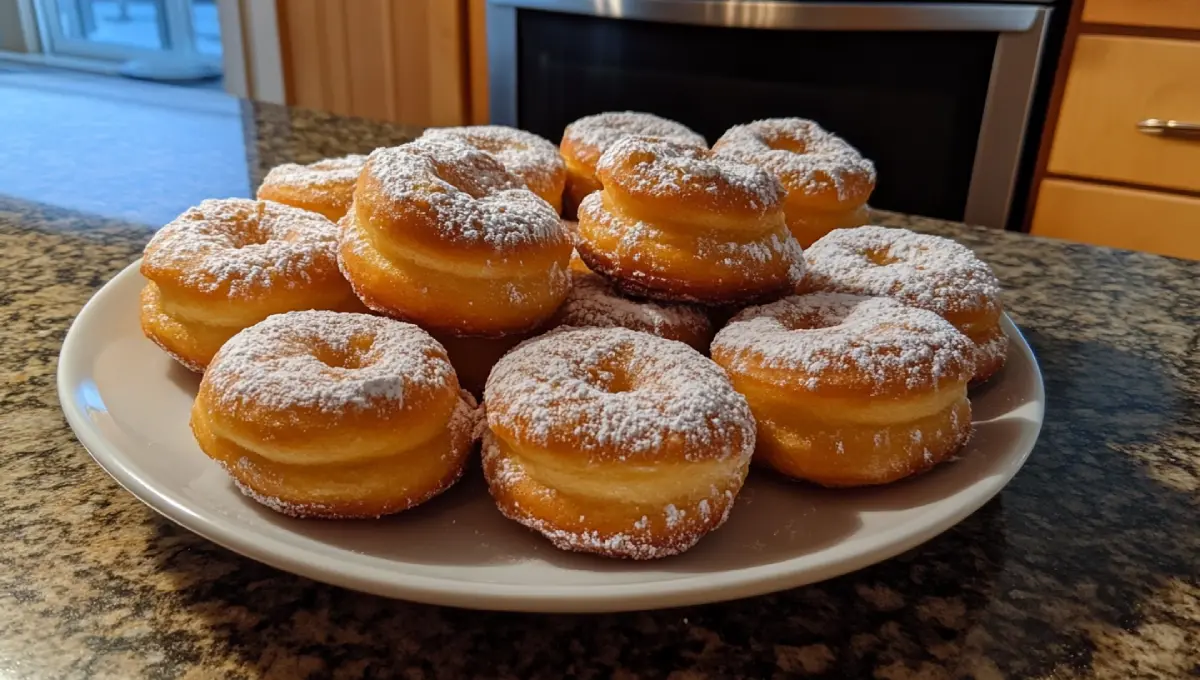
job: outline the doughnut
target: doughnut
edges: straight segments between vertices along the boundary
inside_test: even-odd
[[[434,338],[443,345],[458,377],[461,386],[477,397],[481,397],[488,377],[493,367],[502,356],[522,342],[533,336],[534,331],[498,337],[461,337],[443,333],[433,333]]]
[[[743,311],[717,334],[712,344],[712,359],[727,371],[736,389],[747,398],[758,425],[756,461],[788,476],[832,487],[886,484],[933,467],[958,452],[971,435],[971,410],[966,387],[975,367],[972,343],[936,313],[906,306],[890,298],[827,293],[790,297]]]
[[[351,203],[356,180],[364,165],[367,157],[363,155],[348,155],[343,157],[324,159],[305,165],[289,163],[277,166],[270,170],[257,191],[257,198],[274,201],[321,214],[335,222],[345,215]]]
[[[573,284],[568,296],[551,321],[551,326],[602,327],[622,327],[685,343],[700,352],[707,352],[713,332],[709,318],[701,308],[688,305],[629,299],[619,294],[615,287],[602,277],[588,271],[575,270],[573,259],[571,273]]]
[[[587,266],[580,257],[577,251],[573,249],[569,263],[569,269],[572,275],[576,273],[585,274],[589,274],[593,273]]]
[[[806,251],[809,276],[804,285],[807,289],[893,297],[908,305],[932,311],[942,316],[974,342],[977,349],[975,383],[985,381],[1004,366],[1009,343],[1000,325],[1002,311],[999,282],[989,267],[969,249],[949,239],[886,227],[869,226],[831,232]]]
[[[566,171],[563,160],[554,144],[535,134],[514,128],[500,125],[480,125],[476,126],[434,128],[425,131],[422,137],[431,138],[456,137],[480,150],[494,155],[506,169],[525,183],[530,190],[551,204],[556,213],[561,213]]]
[[[570,287],[567,269],[572,246],[556,212],[490,155],[454,137],[442,139],[423,138],[399,147],[378,149],[371,154],[359,179],[352,209],[342,221],[339,261],[343,273],[365,305],[378,313],[419,324],[426,329],[449,335],[495,337],[529,331],[548,319],[565,297]]]
[[[191,371],[202,372],[224,342],[239,331],[276,313],[309,309],[356,311],[363,309],[337,268],[337,227],[322,215],[274,202],[248,199],[209,199],[189,209],[157,232],[146,246],[140,268],[147,282],[140,296],[140,322],[145,335]]]
[[[560,153],[564,160],[567,172],[563,215],[574,220],[579,205],[584,197],[602,188],[596,172],[596,165],[601,157],[614,142],[629,135],[660,137],[700,148],[707,149],[707,143],[703,137],[680,123],[646,113],[626,111],[602,113],[581,118],[565,127],[560,146]]]
[[[490,491],[503,515],[545,535],[559,549],[633,559],[653,559],[683,552],[725,521],[746,476],[754,445],[755,425],[745,399],[735,392],[721,369],[685,344],[622,328],[563,328],[523,343],[499,361],[488,380],[485,392],[487,428],[483,433],[483,469]]]
[[[792,292],[805,273],[802,249],[786,227],[780,203],[781,194],[778,182],[761,169],[687,145],[649,137],[626,137],[612,144],[596,166],[603,190],[589,195],[580,206],[576,250],[589,268],[607,278],[626,294],[668,301],[720,305],[772,299]]]
[[[859,226],[867,223],[870,214],[865,204],[875,187],[876,175],[874,165],[843,139],[825,130],[813,121],[799,118],[777,118],[757,121],[732,127],[713,146],[714,151],[755,165],[773,174],[782,184],[785,194],[783,206],[788,226],[802,246],[806,247],[833,229]]]
[[[453,485],[462,474],[480,417],[472,397],[462,392],[443,348],[429,335],[414,325],[375,316],[321,311],[304,311],[275,315],[237,334],[222,348],[201,381],[189,422],[202,452],[220,463],[243,493],[273,510],[296,517],[369,518],[395,513],[424,502]]]
[[[561,225],[568,235],[572,242],[577,238],[578,232],[578,224],[577,220],[562,219],[561,221]]]

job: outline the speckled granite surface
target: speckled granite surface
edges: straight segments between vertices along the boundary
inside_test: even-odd
[[[1200,264],[1072,245],[894,215],[884,221],[958,238],[991,263],[1006,286],[1005,304],[1038,353],[1047,382],[1049,405],[1041,438],[1027,466],[997,498],[950,532],[899,558],[826,583],[744,601],[679,610],[603,616],[549,616],[478,613],[396,602],[325,586],[243,559],[165,521],[122,490],[90,459],[64,423],[53,385],[57,353],[69,322],[91,293],[136,256],[150,233],[148,226],[112,217],[147,207],[178,213],[215,176],[227,187],[229,166],[240,169],[251,187],[272,163],[361,150],[405,139],[404,130],[242,103],[204,124],[244,136],[244,153],[235,157],[163,159],[174,171],[113,192],[88,213],[73,209],[72,186],[100,194],[122,174],[123,158],[114,153],[109,166],[72,167],[71,182],[31,196],[20,181],[0,186],[0,523],[0,677],[258,677],[751,678],[1180,678],[1200,672]],[[27,124],[47,139],[65,137],[111,147],[138,129],[89,135],[86,101],[60,116],[32,116]],[[48,173],[81,149],[69,146],[13,159],[27,174]],[[173,135],[202,134],[180,118]],[[23,131],[7,128],[4,143]]]

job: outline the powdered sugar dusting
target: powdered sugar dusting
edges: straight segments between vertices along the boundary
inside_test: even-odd
[[[807,284],[811,289],[893,297],[907,304],[943,314],[967,311],[980,311],[999,314],[1000,285],[990,268],[969,249],[949,239],[905,230],[878,226],[865,226],[860,228],[834,230],[820,239],[805,251],[808,268]]]
[[[233,410],[252,407],[286,413],[298,408],[311,408],[334,413],[381,408],[404,409],[406,391],[415,385],[434,386],[450,384],[455,375],[439,343],[417,326],[376,316],[319,311],[301,311],[274,315],[234,336],[221,349],[204,375],[217,405]],[[333,366],[319,358],[320,352],[340,359]]]
[[[523,434],[527,444],[537,446],[566,441],[586,455],[611,446],[620,452],[620,458],[654,456],[666,446],[682,446],[685,458],[692,460],[749,456],[753,450],[755,426],[745,399],[735,392],[721,369],[685,344],[622,328],[562,328],[523,343],[495,364],[484,391],[489,426]]]
[[[697,255],[706,260],[724,261],[728,264],[740,263],[737,266],[746,266],[747,261],[754,264],[765,264],[779,258],[788,264],[788,282],[794,287],[804,279],[806,269],[803,249],[791,233],[786,231],[770,233],[765,239],[741,243],[704,239],[697,240]]]
[[[970,340],[935,313],[907,306],[889,298],[830,293],[788,297],[773,303],[744,310],[716,335],[712,345],[714,359],[736,374],[753,371],[756,366],[780,370],[775,374],[787,385],[816,392],[832,374],[847,374],[858,378],[854,384],[876,395],[887,393],[898,384],[910,389],[935,389],[946,381],[967,381],[974,370],[974,347]]]
[[[324,159],[308,164],[287,163],[272,168],[263,180],[262,187],[279,186],[319,186],[352,184],[356,180],[367,160],[367,155],[353,154],[341,157]]]
[[[979,375],[990,367],[998,367],[1002,365],[1008,354],[1009,339],[1003,332],[999,332],[991,338],[985,341],[976,343],[977,357],[977,371],[976,380],[984,380],[991,376],[990,372],[986,375]]]
[[[852,178],[858,180],[857,185],[873,188],[876,178],[874,164],[843,139],[825,130],[814,121],[798,118],[780,118],[762,120],[729,128],[713,147],[715,152],[755,164],[771,172],[790,188],[796,187],[807,192],[824,191],[831,187],[835,190],[839,200],[848,200]]]
[[[672,339],[681,340],[690,337],[706,337],[711,335],[711,326],[707,316],[698,308],[680,304],[659,303],[646,300],[634,300],[621,296],[612,285],[600,276],[593,273],[572,270],[573,287],[555,317],[560,324],[572,326],[622,327]]]
[[[375,150],[369,158],[366,170],[380,185],[388,201],[393,205],[426,207],[433,212],[438,227],[447,241],[473,245],[486,244],[500,253],[529,244],[549,244],[566,242],[559,217],[551,206],[527,189],[519,179],[506,171],[494,157],[452,137],[442,138],[423,138],[402,146]]]
[[[581,118],[570,124],[564,129],[563,142],[575,145],[584,162],[594,163],[613,143],[629,135],[649,136],[675,140],[681,143],[707,148],[706,140],[700,135],[680,123],[646,113],[627,111],[602,113]]]
[[[432,128],[426,130],[422,137],[435,139],[454,138],[460,139],[496,157],[507,170],[529,183],[533,180],[548,183],[556,175],[564,171],[563,161],[557,149],[552,143],[536,134],[510,127],[497,125]]]
[[[596,170],[614,172],[612,180],[628,191],[656,197],[678,197],[702,192],[726,196],[730,201],[764,213],[778,207],[782,189],[774,177],[756,166],[711,153],[705,149],[669,140],[648,137],[628,136],[615,141],[601,157]]]
[[[316,502],[294,502],[277,497],[260,493],[241,481],[237,476],[231,474],[231,478],[234,484],[242,494],[260,504],[274,511],[287,516],[300,518],[317,517],[332,519],[351,518],[348,516],[340,516],[330,505]],[[222,463],[222,467],[229,468],[227,464]]]
[[[145,248],[143,271],[153,279],[156,272],[172,272],[182,284],[207,293],[225,290],[231,298],[259,293],[278,285],[290,288],[310,283],[315,271],[327,272],[336,269],[337,226],[321,215],[275,202],[236,198],[206,200],[186,211],[155,234]]]

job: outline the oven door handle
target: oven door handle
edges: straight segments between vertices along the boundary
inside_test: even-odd
[[[790,30],[847,31],[951,31],[1024,32],[1033,27],[1043,7],[1035,5],[977,4],[933,2],[902,2],[888,3],[832,2],[804,3],[763,0],[741,1],[735,0],[487,0],[491,6],[542,10],[591,16],[726,27]]]

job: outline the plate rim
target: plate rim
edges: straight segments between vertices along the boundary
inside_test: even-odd
[[[312,562],[310,552],[279,539],[197,510],[139,476],[118,446],[109,443],[72,396],[72,385],[81,383],[83,358],[96,355],[83,349],[83,328],[104,297],[112,295],[118,281],[140,275],[140,257],[95,291],[70,324],[58,356],[56,384],[60,406],[73,433],[95,462],[127,492],[168,520],[224,548],[277,569],[341,587],[387,597],[428,604],[480,610],[558,613],[603,613],[689,606],[756,596],[831,579],[886,560],[926,542],[966,519],[998,494],[1026,464],[1044,425],[1046,397],[1043,377],[1035,354],[1021,331],[1005,312],[1000,319],[1003,328],[1032,363],[1036,406],[1036,431],[1009,472],[984,479],[980,493],[964,504],[916,530],[855,555],[797,569],[787,567],[798,558],[721,572],[700,572],[672,580],[584,586],[574,585],[526,585],[466,581],[387,570],[373,565],[354,564],[355,574],[336,568],[326,556]]]

